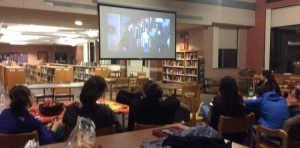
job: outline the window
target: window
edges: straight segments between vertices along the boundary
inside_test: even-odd
[[[218,67],[221,68],[237,68],[237,49],[219,49],[218,58]]]

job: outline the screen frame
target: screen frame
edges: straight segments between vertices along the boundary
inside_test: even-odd
[[[176,31],[177,19],[177,15],[176,11],[172,11],[162,10],[146,8],[139,7],[127,6],[119,5],[104,3],[97,3],[97,7],[98,23],[98,31],[99,29],[98,38],[98,43],[99,59],[97,60],[109,60],[113,59],[120,60],[176,60],[176,53],[177,55],[176,48]],[[101,48],[100,31],[100,6],[105,6],[121,8],[130,9],[140,10],[147,11],[158,12],[169,13],[173,13],[175,16],[175,25],[174,23],[175,31],[174,33],[175,37],[174,45],[175,51],[174,49],[175,55],[174,53],[174,58],[121,58],[105,57],[101,57]]]

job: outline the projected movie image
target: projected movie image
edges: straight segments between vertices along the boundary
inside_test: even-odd
[[[169,17],[166,14],[157,12],[150,12],[139,10],[131,9],[127,10],[124,8],[116,8],[103,11],[107,13],[101,13],[100,30],[106,30],[104,31],[100,31],[101,49],[101,57],[108,58],[122,58],[145,59],[150,59],[175,58],[175,13],[173,17]],[[121,9],[115,12],[114,9]]]

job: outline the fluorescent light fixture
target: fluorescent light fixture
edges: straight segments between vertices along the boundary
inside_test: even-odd
[[[36,25],[11,25],[13,26],[8,26],[7,30],[22,32],[43,32],[41,33],[46,32],[56,32],[61,28],[59,27],[46,26]]]
[[[74,24],[75,22],[75,25],[80,26],[84,23],[80,20],[75,20]]]
[[[25,45],[29,43],[30,42],[9,42],[9,44],[14,45]]]
[[[99,36],[98,35],[98,31],[96,30],[91,30],[91,29],[85,32],[85,34],[89,35],[87,36],[91,38]]]
[[[7,42],[15,42],[19,41],[23,42],[24,41],[35,40],[40,38],[39,36],[29,35],[6,35],[2,36],[1,40]]]
[[[66,45],[77,46],[75,45],[85,43],[88,41],[86,39],[82,38],[78,38],[74,39],[70,38],[59,38],[57,42],[59,44]]]

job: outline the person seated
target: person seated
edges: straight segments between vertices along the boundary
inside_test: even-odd
[[[300,89],[295,87],[296,86],[291,86],[290,88],[291,90],[289,94],[286,99],[287,102],[289,107],[288,107],[289,109],[290,117],[294,117],[295,115],[299,115],[300,113],[300,109],[299,105],[291,105],[295,102],[296,102],[300,101]]]
[[[50,129],[49,129],[41,122],[31,115],[28,110],[32,105],[32,96],[30,90],[26,87],[22,85],[17,85],[10,89],[9,96],[10,100],[10,104],[9,108],[3,110],[0,115],[0,133],[7,134],[11,134],[28,133],[37,130],[39,135],[39,142],[41,145],[46,144],[54,143],[55,141],[55,133],[57,130],[61,125],[61,121],[54,120]]]
[[[226,76],[221,79],[219,86],[219,94],[214,97],[211,104],[210,110],[209,111],[209,107],[201,103],[200,108],[200,112],[203,116],[206,122],[212,127],[216,130],[218,130],[218,125],[220,116],[222,115],[230,117],[245,117],[246,113],[245,109],[243,105],[243,101],[242,96],[239,95],[238,91],[238,87],[235,79],[229,76]],[[224,133],[224,138],[225,138],[232,141],[240,143],[244,143],[246,139],[246,133],[242,132],[243,133],[225,134]],[[208,116],[210,113],[210,117]]]
[[[103,104],[97,104],[97,100],[101,97],[106,87],[106,83],[105,79],[99,76],[92,76],[85,82],[82,88],[80,95],[80,102],[75,102],[70,105],[66,107],[66,110],[63,117],[63,123],[70,127],[75,127],[75,126],[77,122],[77,117],[80,116],[85,117],[91,119],[94,123],[96,127],[96,129],[108,127],[114,125],[116,125],[116,131],[120,131],[121,126],[115,113],[107,106]]]
[[[294,102],[300,101],[300,89],[294,86],[291,86],[290,88],[290,92],[287,97],[286,100],[288,104],[290,104]]]
[[[270,71],[263,71],[262,75],[266,74],[267,82],[264,82],[264,84],[257,86],[256,91],[257,97],[258,98],[254,100],[252,99],[247,100],[244,102],[247,110],[253,112],[258,113],[259,117],[258,122],[264,126],[271,129],[278,129],[282,128],[282,126],[285,120],[289,118],[289,112],[286,100],[282,97],[280,91],[279,87],[276,86],[277,83],[272,74]]]
[[[130,131],[134,129],[134,124],[137,123],[145,124],[158,125],[173,123],[176,110],[178,109],[180,105],[180,101],[174,96],[167,97],[165,100],[162,100],[162,96],[163,92],[160,86],[156,83],[152,81],[148,81],[143,87],[143,91],[145,96],[142,99],[138,100],[136,104],[132,104],[130,107],[128,123],[128,130]]]
[[[272,73],[272,71],[268,70],[263,70],[260,77],[260,81],[256,84],[256,88],[259,87],[261,87],[261,89],[265,88],[267,89],[269,88],[273,90],[277,95],[282,96],[280,88]],[[266,92],[266,90],[261,90],[262,92]]]

